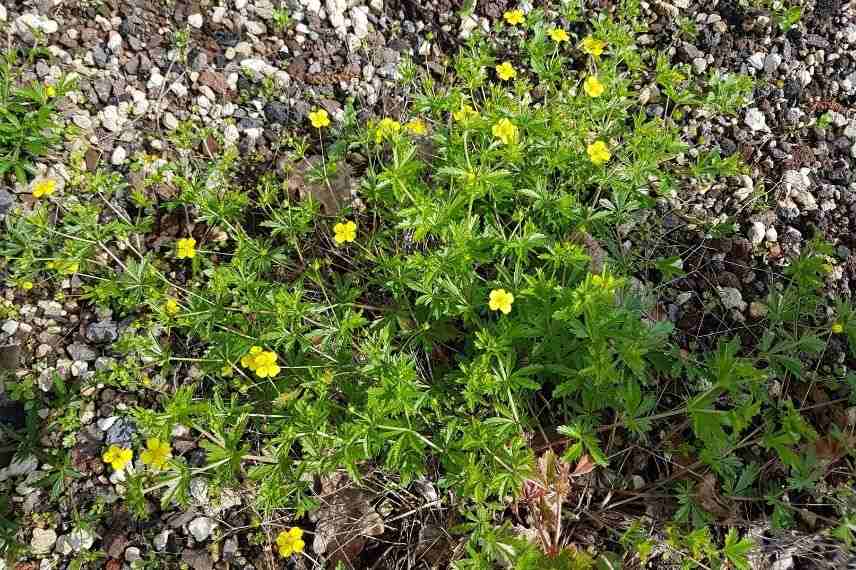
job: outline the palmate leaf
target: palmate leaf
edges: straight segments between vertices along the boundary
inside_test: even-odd
[[[571,438],[572,442],[567,448],[563,455],[563,459],[569,462],[573,462],[579,459],[584,453],[588,453],[595,462],[602,466],[608,465],[608,461],[603,451],[600,446],[599,441],[593,430],[588,427],[578,423],[558,427],[558,432]]]
[[[741,540],[736,530],[733,528],[727,533],[723,550],[726,559],[734,566],[736,570],[750,570],[748,555],[754,546],[754,542],[750,539],[745,537]]]

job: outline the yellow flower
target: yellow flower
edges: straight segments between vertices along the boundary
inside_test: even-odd
[[[375,133],[375,141],[379,144],[385,139],[390,138],[401,131],[401,124],[397,121],[391,118],[385,117],[377,125]]]
[[[52,98],[56,96],[56,90],[54,86],[46,83],[45,88],[45,93],[48,98]]]
[[[606,42],[597,39],[590,35],[581,41],[581,47],[584,52],[595,57],[599,57],[603,52],[606,46]]]
[[[836,322],[831,325],[831,332],[834,334],[839,334],[843,333],[844,329],[844,325],[840,322]]]
[[[133,459],[133,451],[130,449],[121,447],[113,443],[104,453],[102,457],[104,462],[111,465],[115,471],[122,471],[128,463]]]
[[[421,136],[427,134],[427,126],[424,121],[420,118],[415,118],[405,124],[405,129],[412,134],[417,136]]]
[[[509,314],[511,310],[514,300],[514,296],[513,294],[502,289],[495,289],[490,292],[489,299],[489,308],[494,311],[498,310],[505,314]]]
[[[21,282],[20,287],[24,290],[28,291],[33,289],[34,285],[31,281],[25,281]]]
[[[515,143],[518,138],[518,129],[508,118],[503,118],[492,127],[492,134],[504,144],[507,145]]]
[[[164,311],[170,316],[174,316],[178,314],[180,310],[177,300],[173,298],[168,298],[164,306]]]
[[[294,527],[286,531],[281,531],[276,540],[279,552],[282,557],[288,557],[295,553],[303,552],[305,545],[304,541],[302,540],[303,532],[299,527]]]
[[[606,144],[602,141],[599,140],[587,146],[587,152],[590,159],[595,165],[600,165],[610,160],[611,154]]]
[[[453,119],[457,122],[466,122],[472,119],[479,118],[479,113],[473,107],[468,104],[462,104],[461,109],[453,113]]]
[[[54,193],[57,187],[57,181],[49,178],[41,178],[34,181],[32,188],[32,194],[34,198],[40,198],[44,196],[49,196]]]
[[[257,356],[263,352],[263,349],[259,346],[252,346],[247,354],[241,358],[241,365],[251,370],[255,370],[256,366],[255,362]]]
[[[514,67],[509,61],[506,61],[501,64],[496,66],[496,71],[497,75],[501,80],[506,81],[516,77],[517,73]]]
[[[178,240],[177,241],[177,252],[176,257],[179,259],[190,258],[194,258],[196,251],[195,252],[196,240],[193,238],[183,238]]]
[[[525,20],[524,14],[522,10],[517,9],[506,11],[503,15],[503,17],[508,24],[513,26],[523,24]]]
[[[260,353],[255,357],[254,362],[255,366],[254,371],[257,376],[261,378],[272,377],[276,376],[280,372],[280,368],[276,363],[278,356],[275,352],[265,351]]]
[[[140,454],[140,458],[143,464],[148,465],[156,469],[163,469],[166,465],[168,461],[172,456],[170,444],[157,438],[147,438],[147,449]]]
[[[334,225],[334,241],[338,244],[353,242],[356,238],[357,224],[353,221],[349,220],[349,221],[342,223],[341,222]]]
[[[316,111],[310,112],[308,116],[313,127],[320,129],[326,127],[330,125],[330,119],[328,114],[325,109],[317,109]]]
[[[583,87],[586,94],[591,97],[598,97],[603,94],[604,90],[604,86],[600,81],[597,76],[592,76],[587,77],[584,82]]]
[[[555,43],[559,44],[562,42],[566,42],[570,40],[568,33],[564,29],[558,28],[554,28],[548,32],[550,37]]]

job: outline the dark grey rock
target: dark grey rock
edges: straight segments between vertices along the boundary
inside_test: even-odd
[[[113,342],[118,339],[118,324],[111,320],[103,320],[98,322],[90,324],[86,331],[86,337],[89,341],[97,343],[108,343]]]
[[[15,202],[15,198],[13,194],[4,189],[0,188],[0,219],[5,216],[6,213],[10,211],[13,206]]]
[[[136,428],[132,421],[124,418],[117,418],[107,430],[105,436],[105,441],[108,446],[114,444],[124,446],[130,445],[133,436],[136,432]]]
[[[275,101],[270,101],[264,108],[265,117],[269,122],[282,124],[288,120],[289,115],[287,106],[281,102]]]

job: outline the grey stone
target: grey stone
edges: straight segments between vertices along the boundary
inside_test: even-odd
[[[109,319],[96,322],[89,325],[86,330],[86,338],[92,342],[101,343],[108,343],[113,342],[118,339],[118,324]]]
[[[765,73],[770,74],[774,74],[778,69],[782,62],[782,56],[776,53],[771,53],[766,56],[763,66]]]
[[[18,458],[14,459],[7,467],[0,469],[0,482],[4,481],[11,478],[25,476],[35,472],[38,468],[39,464],[37,458],[31,455],[22,459]]]
[[[747,232],[747,237],[753,245],[758,245],[762,243],[764,239],[766,231],[766,228],[764,224],[760,222],[753,222]]]
[[[197,542],[202,542],[208,539],[215,526],[214,520],[208,517],[203,516],[193,519],[188,525],[188,529]]]
[[[168,529],[164,529],[154,537],[153,542],[154,547],[158,551],[162,551],[166,548],[171,531]]]
[[[747,110],[744,120],[744,123],[754,132],[769,130],[766,121],[765,115],[758,108],[751,108]]]
[[[5,216],[11,209],[15,202],[15,198],[13,194],[4,189],[0,188],[0,217]]]
[[[95,541],[95,535],[90,530],[82,528],[78,528],[63,537],[70,548],[75,552],[80,552],[88,550],[91,548]]]
[[[11,336],[15,334],[19,327],[19,322],[12,319],[8,319],[3,323],[2,327],[2,331],[7,334]]]
[[[141,550],[137,547],[131,546],[126,549],[124,555],[125,560],[129,563],[132,563],[136,561],[141,560]]]
[[[116,444],[125,447],[130,445],[133,436],[136,432],[136,427],[133,422],[125,418],[117,418],[105,431],[105,443],[108,445]]]
[[[92,361],[96,359],[97,353],[92,348],[85,344],[80,342],[76,342],[67,346],[66,350],[71,358],[76,361]]]
[[[749,63],[754,69],[760,70],[764,68],[765,59],[765,55],[761,52],[757,52],[753,54],[747,59]]]
[[[45,555],[51,552],[57,540],[57,535],[55,531],[51,529],[46,529],[34,528],[30,546],[34,555]]]
[[[114,150],[111,156],[111,163],[115,166],[123,165],[127,157],[127,151],[121,146],[117,146]]]
[[[742,297],[742,293],[737,289],[733,287],[718,287],[717,289],[719,293],[721,301],[726,309],[735,309],[741,311],[746,308],[746,304]]]

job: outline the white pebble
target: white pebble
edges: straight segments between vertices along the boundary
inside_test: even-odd
[[[197,29],[201,29],[203,25],[203,17],[201,14],[197,13],[189,16],[188,19],[188,24],[193,27]]]
[[[127,157],[127,152],[122,146],[117,146],[114,150],[111,157],[111,163],[116,166],[121,165],[124,163]]]

